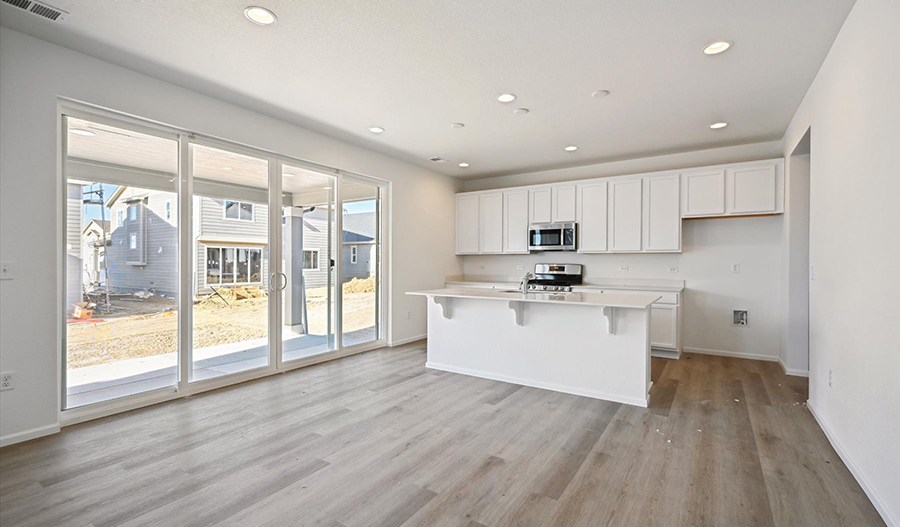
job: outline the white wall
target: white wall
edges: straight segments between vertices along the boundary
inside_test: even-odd
[[[464,272],[467,276],[480,275],[518,276],[524,273],[516,268],[520,264],[530,271],[537,262],[583,263],[587,281],[605,278],[644,278],[685,279],[687,289],[683,298],[684,313],[682,343],[685,348],[723,352],[754,358],[778,359],[780,347],[780,307],[779,284],[782,216],[688,220],[683,222],[683,254],[612,254],[538,253],[527,255],[481,255],[464,257]],[[746,327],[731,326],[732,309],[748,309],[750,324]],[[731,273],[731,263],[740,263],[740,273]],[[669,266],[678,266],[678,273],[669,273]],[[628,273],[618,271],[620,266],[628,266]]]
[[[809,342],[809,282],[808,278],[809,256],[809,209],[810,187],[809,157],[808,148],[808,137],[802,147],[795,150],[790,157],[792,177],[785,179],[785,210],[782,233],[782,253],[781,294],[783,311],[782,344],[780,359],[786,370],[794,374],[808,374]]]
[[[461,272],[452,241],[454,234],[454,193],[459,189],[457,181],[378,153],[357,147],[138,73],[4,28],[0,28],[0,227],[0,260],[15,262],[16,280],[0,282],[0,369],[16,371],[16,390],[4,392],[0,401],[0,436],[6,442],[32,430],[55,426],[58,419],[57,259],[58,253],[56,201],[59,185],[57,179],[57,96],[66,97],[226,139],[392,181],[392,273],[389,292],[390,338],[396,342],[425,334],[425,299],[404,295],[404,291],[440,287],[445,276]]]
[[[810,405],[831,440],[889,525],[900,525],[900,317],[900,23],[900,3],[895,0],[858,0],[845,22],[819,72],[789,126],[783,141],[785,155],[790,155],[809,127],[811,131],[810,265],[815,266],[816,279],[810,283]],[[832,387],[828,383],[828,371],[833,371]]]

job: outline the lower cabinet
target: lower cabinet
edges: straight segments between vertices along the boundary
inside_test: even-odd
[[[650,336],[651,348],[661,348],[669,350],[678,350],[678,305],[655,304],[651,306],[650,325]]]

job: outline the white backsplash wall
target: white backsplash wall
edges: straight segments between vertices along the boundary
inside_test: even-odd
[[[683,254],[590,254],[545,252],[526,255],[482,255],[462,257],[466,277],[481,275],[498,275],[521,276],[538,262],[575,263],[583,264],[586,281],[598,281],[607,278],[683,279],[686,283],[683,305],[683,325],[682,342],[684,347],[758,358],[778,359],[780,349],[780,280],[782,216],[686,220],[683,224]],[[731,326],[733,309],[748,309],[749,325],[745,327]],[[740,273],[732,273],[732,264],[740,264]],[[668,267],[677,267],[679,272],[670,272]],[[621,266],[628,266],[627,273],[620,270]]]

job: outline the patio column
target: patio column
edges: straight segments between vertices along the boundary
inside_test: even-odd
[[[287,278],[285,290],[284,315],[285,324],[291,327],[295,333],[307,333],[307,319],[305,296],[305,286],[303,278],[303,213],[301,207],[290,207],[285,210],[284,235],[284,257],[285,267],[284,271]]]

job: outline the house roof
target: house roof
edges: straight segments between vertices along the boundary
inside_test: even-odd
[[[93,227],[97,229],[101,229],[107,233],[111,232],[110,231],[110,227],[111,223],[109,220],[102,221],[93,219],[87,223],[83,229],[82,232],[83,235],[87,233]]]
[[[343,233],[342,239],[343,243],[363,243],[375,241],[376,229],[376,212],[365,212],[367,213],[345,214],[342,219]]]

